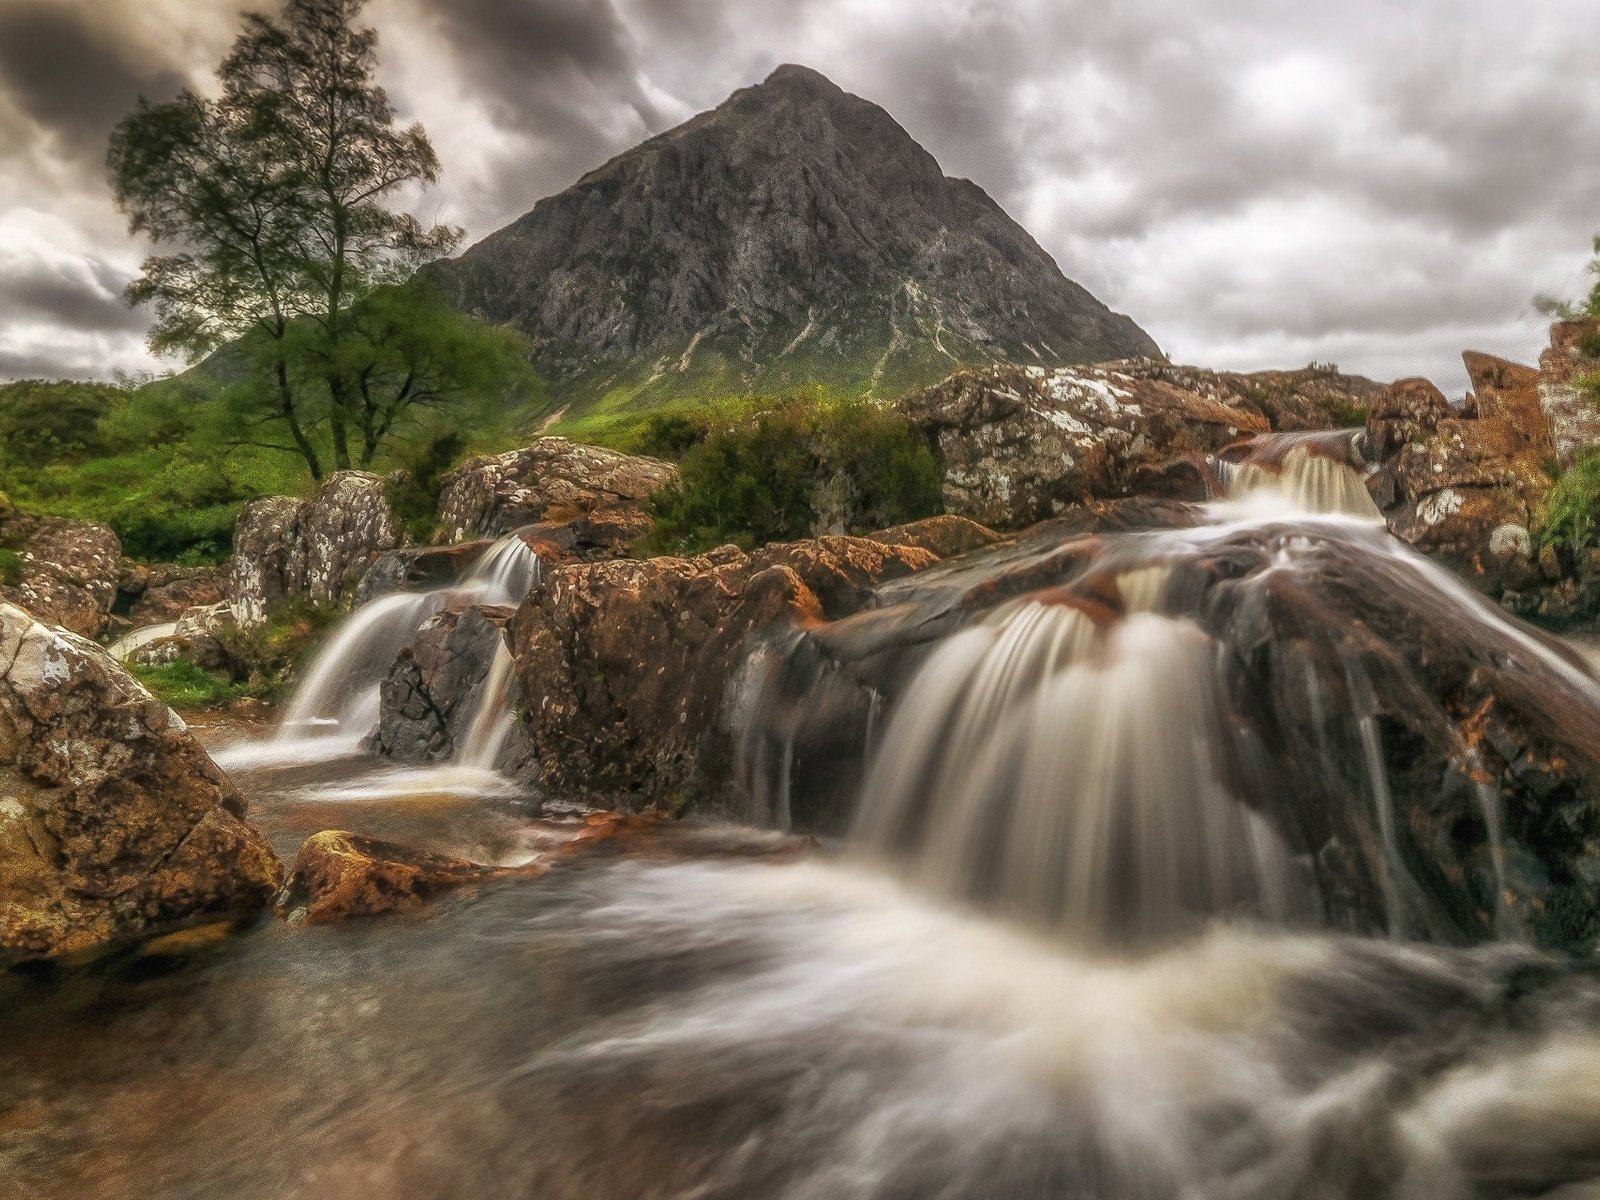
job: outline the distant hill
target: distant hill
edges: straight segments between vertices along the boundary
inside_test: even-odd
[[[449,294],[469,312],[518,327],[532,337],[550,396],[577,414],[732,391],[776,391],[814,381],[833,388],[890,395],[938,380],[957,367],[1004,362],[1057,364],[1160,354],[1155,342],[1128,317],[1115,313],[1063,274],[1050,256],[977,185],[944,176],[936,160],[880,107],[848,93],[807,67],[782,66],[760,85],[737,91],[720,106],[624,153],[454,259],[430,268]]]

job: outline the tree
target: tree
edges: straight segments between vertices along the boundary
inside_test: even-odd
[[[355,24],[365,0],[289,0],[280,18],[253,13],[217,74],[221,95],[211,100],[186,91],[164,105],[141,102],[113,133],[108,159],[115,197],[137,232],[172,250],[149,258],[128,293],[130,301],[155,306],[151,348],[198,356],[230,342],[247,358],[252,425],[281,424],[289,434],[289,449],[302,455],[314,479],[322,477],[324,447],[338,470],[366,463],[413,405],[438,402],[504,361],[505,337],[474,331],[423,289],[400,287],[421,264],[446,253],[459,242],[460,230],[425,226],[388,206],[404,186],[435,182],[440,165],[421,126],[397,127],[389,99],[375,81],[377,33]]]

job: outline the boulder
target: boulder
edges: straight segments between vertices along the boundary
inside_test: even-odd
[[[263,908],[281,878],[279,864],[264,840],[244,822],[245,802],[175,714],[154,699],[102,649],[71,633],[44,625],[13,605],[0,603],[0,961],[73,955],[160,930],[198,921],[249,916]]]
[[[907,396],[899,403],[909,419],[934,445],[943,470],[945,510],[995,528],[1017,528],[1058,514],[1070,505],[1129,494],[1139,471],[1193,451],[1214,452],[1246,435],[1267,431],[1269,422],[1255,411],[1182,388],[1163,380],[1102,367],[1043,368],[1000,367],[957,373],[938,385]]]
[[[263,620],[268,610],[287,598],[302,597],[317,604],[343,601],[379,555],[400,545],[400,527],[389,506],[383,479],[365,472],[344,471],[331,476],[306,501],[287,497],[266,497],[247,504],[236,521],[233,558],[228,580],[228,595],[242,621],[250,625]]]
[[[349,918],[413,910],[446,890],[515,872],[343,831],[322,831],[305,840],[283,886],[272,902],[277,914],[293,925],[325,923]]]
[[[1440,422],[1455,416],[1456,412],[1436,386],[1427,379],[1414,377],[1399,380],[1379,394],[1370,407],[1367,423],[1369,453],[1380,459],[1387,458],[1409,445],[1420,445],[1433,435]]]
[[[446,475],[440,499],[440,513],[445,539],[454,542],[483,537],[498,537],[523,526],[539,523],[565,524],[593,514],[581,536],[610,545],[635,538],[650,528],[639,503],[677,478],[675,466],[664,462],[552,437],[542,437],[526,448],[471,460]]]
[[[881,582],[925,569],[938,561],[927,550],[848,537],[771,546],[751,555],[729,545],[691,559],[669,557],[563,565],[554,569],[518,612],[510,630],[522,703],[519,729],[527,767],[547,794],[603,807],[679,809],[691,799],[703,805],[727,804],[734,790],[726,708],[736,702],[734,685],[754,637],[858,609]]]
[[[353,603],[358,606],[379,597],[397,592],[434,590],[454,584],[473,567],[493,543],[485,539],[446,546],[411,547],[387,551],[379,555],[363,576],[355,592]]]
[[[226,600],[225,583],[220,570],[210,567],[183,567],[161,563],[148,569],[144,586],[128,614],[135,627],[176,621],[188,610],[199,607],[210,607]]]
[[[0,564],[0,599],[19,605],[40,619],[92,639],[104,632],[123,576],[120,540],[107,526],[92,522],[24,514],[0,498]]]
[[[1550,330],[1550,347],[1541,354],[1538,387],[1539,404],[1548,424],[1554,456],[1562,467],[1569,466],[1582,451],[1600,441],[1600,409],[1594,389],[1578,386],[1583,382],[1600,381],[1600,318],[1556,322]]]
[[[421,628],[410,647],[403,649],[380,686],[380,719],[372,744],[377,753],[404,761],[449,760],[468,738],[493,663],[506,644],[504,628],[515,613],[511,608],[471,605],[441,609]]]

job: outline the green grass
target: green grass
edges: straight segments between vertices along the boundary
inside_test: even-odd
[[[129,665],[128,669],[155,697],[174,709],[193,710],[220,707],[249,693],[249,687],[202,668],[189,661],[180,660],[155,666]]]
[[[16,550],[5,548],[0,548],[0,585],[15,587],[21,584],[23,577],[21,556]]]
[[[1600,518],[1600,450],[1592,449],[1580,457],[1560,475],[1547,501],[1539,530],[1540,542],[1565,550],[1572,555],[1579,554],[1593,544]]]

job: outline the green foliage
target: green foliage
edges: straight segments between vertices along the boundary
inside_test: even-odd
[[[128,669],[155,697],[172,708],[187,710],[219,707],[246,694],[248,688],[202,668],[191,662],[181,659],[173,662],[154,666],[129,665]]]
[[[811,395],[751,400],[708,418],[706,434],[682,455],[679,483],[662,490],[650,503],[657,527],[651,541],[653,548],[674,552],[696,552],[727,541],[747,546],[808,536],[823,520],[840,520],[851,532],[861,532],[937,513],[941,503],[941,475],[933,456],[896,411],[869,401],[830,402]]]
[[[458,433],[450,432],[437,437],[406,461],[387,489],[390,506],[413,540],[422,543],[430,541],[438,526],[438,507],[445,474],[464,454],[468,445]]]
[[[8,548],[0,548],[0,585],[15,587],[22,583],[22,560],[20,555],[16,550]]]
[[[115,389],[108,385],[62,381],[27,380],[0,385],[0,472],[16,467],[37,469],[53,463],[78,461],[103,449],[100,426]]]
[[[1540,529],[1540,538],[1543,543],[1577,554],[1593,544],[1600,515],[1600,449],[1590,449],[1562,473],[1548,499]]]

